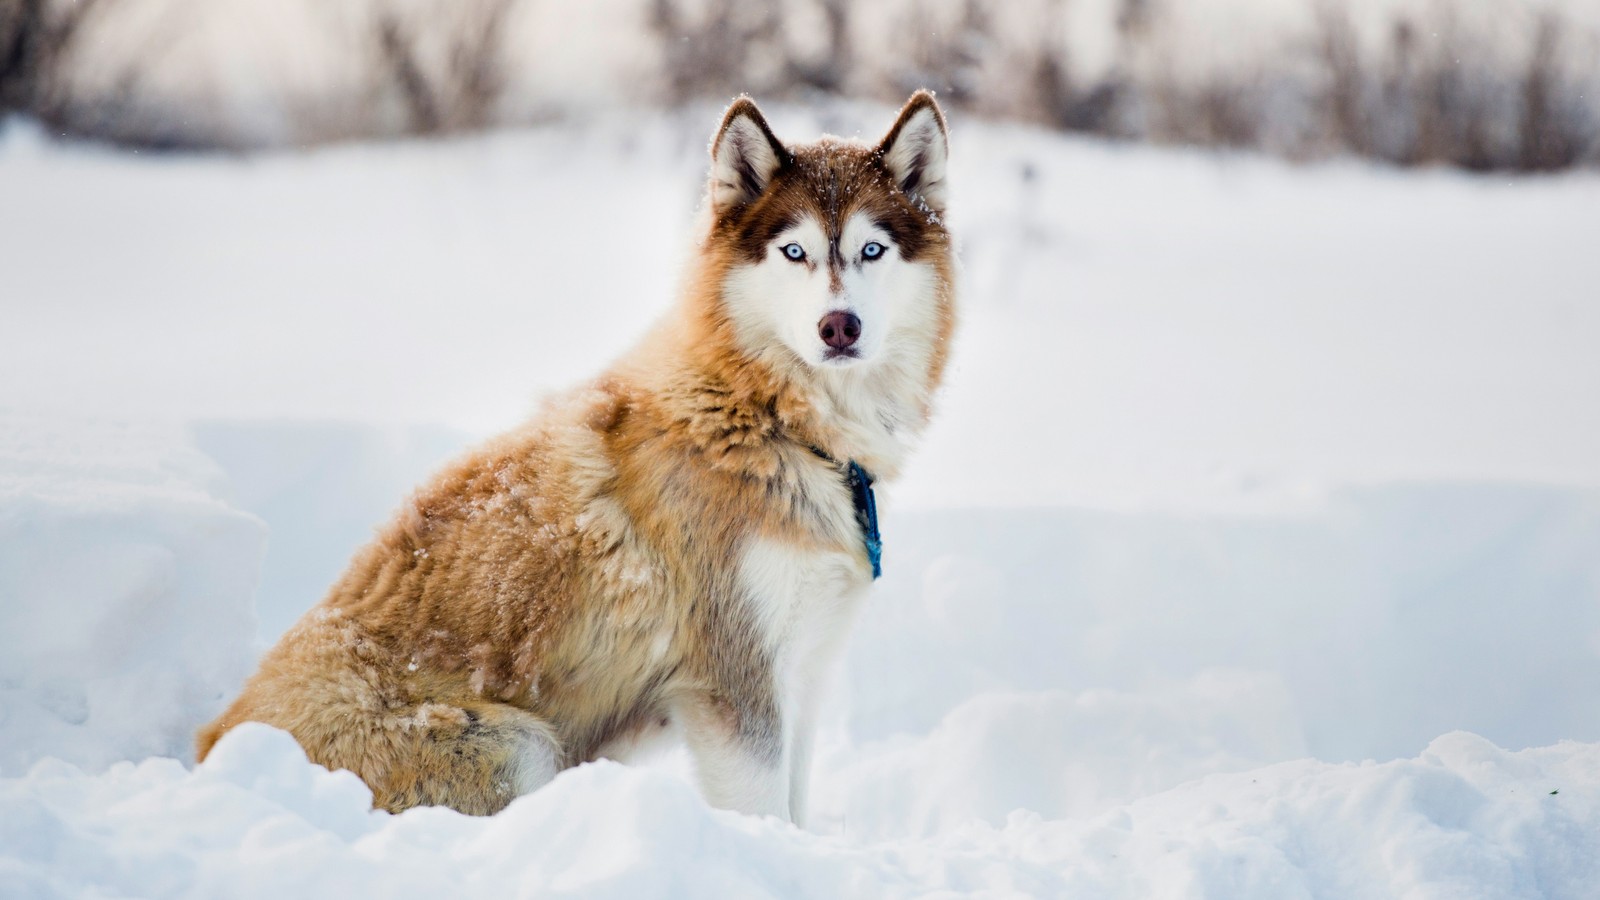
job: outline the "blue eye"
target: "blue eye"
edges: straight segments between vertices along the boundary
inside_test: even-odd
[[[862,252],[863,257],[868,260],[874,260],[882,256],[885,249],[883,245],[877,242],[869,242],[863,247]]]
[[[788,259],[792,261],[800,261],[804,260],[806,256],[805,252],[798,243],[792,242],[783,246],[781,250]]]

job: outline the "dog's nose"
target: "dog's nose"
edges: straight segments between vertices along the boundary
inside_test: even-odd
[[[861,323],[859,318],[852,313],[841,311],[827,313],[818,324],[820,338],[829,346],[837,350],[845,350],[857,342],[861,332]]]

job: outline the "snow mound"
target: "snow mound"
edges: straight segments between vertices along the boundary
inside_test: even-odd
[[[0,771],[18,773],[47,755],[97,770],[117,760],[159,755],[188,758],[194,727],[217,710],[221,697],[235,689],[251,664],[255,626],[252,598],[266,540],[261,522],[215,499],[221,472],[176,429],[44,418],[0,411],[0,665]]]
[[[1511,753],[1463,731],[1438,738],[1417,758],[1381,764],[1329,764],[1307,760],[1195,781],[1088,818],[1049,819],[1017,811],[1000,827],[975,823],[927,837],[864,844],[707,808],[686,783],[663,772],[604,763],[577,767],[492,818],[470,818],[442,808],[419,808],[395,815],[370,810],[368,792],[354,776],[311,765],[288,734],[250,723],[226,735],[207,762],[190,772],[171,759],[119,764],[97,776],[56,761],[39,764],[24,778],[0,779],[0,872],[18,897],[155,895],[179,897],[574,896],[902,897],[926,895],[1287,898],[1314,897],[1583,897],[1600,873],[1600,746],[1572,743]]]
[[[1212,773],[1242,771],[1307,754],[1300,727],[1280,681],[1267,673],[1208,669],[1189,681],[1137,691],[1109,690],[989,691],[956,706],[925,736],[902,735],[882,741],[836,745],[820,762],[812,787],[817,827],[874,839],[937,834],[976,820],[999,825],[1016,809],[1028,809],[1049,818],[1089,815]]]

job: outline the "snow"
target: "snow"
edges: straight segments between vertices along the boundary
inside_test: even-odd
[[[1214,775],[1089,817],[1052,821],[1019,810],[998,826],[970,822],[929,838],[870,841],[804,833],[779,822],[708,809],[686,783],[664,772],[607,763],[581,765],[492,818],[473,819],[442,808],[422,808],[395,815],[370,810],[370,795],[355,776],[310,766],[290,736],[250,723],[227,735],[206,763],[191,772],[171,759],[121,763],[95,780],[60,762],[41,763],[23,778],[0,781],[0,860],[14,896],[345,897],[349,896],[816,897],[1010,896],[1295,898],[1300,897],[1581,897],[1600,874],[1592,840],[1600,823],[1600,746],[1571,743],[1513,754],[1460,731],[1438,738],[1413,760],[1338,765],[1302,759],[1236,775]]]
[[[192,769],[188,735],[232,694],[259,651],[310,605],[416,480],[471,441],[515,422],[547,391],[586,376],[634,340],[669,297],[690,232],[711,111],[608,117],[468,139],[238,158],[136,157],[52,144],[14,123],[0,137],[0,694],[0,896],[593,896],[1586,897],[1599,874],[1600,689],[1600,335],[1595,174],[1507,181],[1120,147],[956,119],[951,222],[962,238],[964,318],[938,420],[904,482],[881,490],[885,570],[841,665],[818,743],[810,831],[705,808],[672,758],[655,767],[582,766],[488,820],[437,809],[376,813],[358,779],[310,765],[286,734],[244,726]],[[850,106],[771,112],[780,133],[876,131],[891,111]]]
[[[1442,478],[1600,486],[1600,406],[1589,401],[1600,373],[1594,209],[1600,206],[1600,180],[1592,172],[1506,182],[1446,172],[1406,174],[1351,165],[1298,168],[1271,161],[1104,145],[956,119],[951,167],[953,227],[962,239],[967,289],[951,378],[934,430],[889,502],[927,507],[1020,505],[1233,512],[1314,506],[1335,486]],[[452,142],[350,147],[264,157],[149,160],[52,147],[16,125],[7,131],[0,170],[0,234],[7,235],[8,324],[0,333],[0,404],[182,419],[284,419],[450,426],[483,436],[519,422],[541,393],[570,384],[629,347],[670,299],[706,167],[704,126],[718,111],[703,108],[679,117],[616,118]],[[844,107],[817,114],[773,109],[780,134],[880,132],[885,111]],[[96,247],[94,266],[73,261],[82,246]]]
[[[252,599],[267,537],[262,523],[214,498],[222,472],[169,428],[113,422],[83,423],[0,412],[0,611],[0,771],[15,772],[46,755],[97,769],[119,760],[149,755],[188,756],[194,729],[219,711],[224,692],[234,690],[250,669],[255,623]]]

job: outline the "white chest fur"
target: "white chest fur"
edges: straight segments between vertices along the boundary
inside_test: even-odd
[[[859,599],[871,581],[858,556],[845,552],[802,549],[778,540],[754,539],[747,544],[740,563],[740,578],[754,623],[775,665],[780,695],[796,700],[808,682],[837,651]]]

